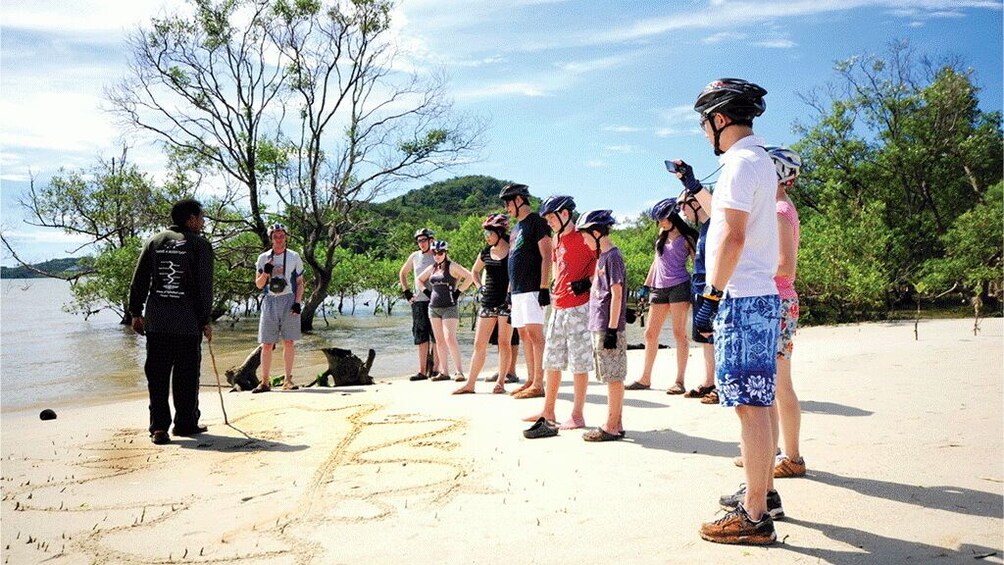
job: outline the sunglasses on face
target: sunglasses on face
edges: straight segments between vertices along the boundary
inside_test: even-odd
[[[445,251],[434,251],[433,254],[436,255],[446,255],[447,252]]]
[[[424,238],[417,238],[416,241],[418,243],[426,243],[430,241],[430,239],[428,238],[422,237]]]

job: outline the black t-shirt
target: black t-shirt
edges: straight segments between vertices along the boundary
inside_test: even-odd
[[[541,287],[541,271],[542,259],[538,243],[541,239],[550,237],[550,230],[546,221],[535,212],[531,212],[526,218],[516,224],[512,232],[510,240],[511,244],[508,262],[508,268],[512,294],[538,291]]]
[[[508,255],[501,259],[494,259],[491,255],[491,246],[485,246],[481,252],[480,257],[485,266],[485,279],[481,301],[482,306],[492,308],[500,306],[505,302],[509,282],[508,267]]]

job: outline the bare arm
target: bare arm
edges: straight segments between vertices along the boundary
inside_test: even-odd
[[[621,311],[621,306],[623,290],[623,284],[618,283],[610,286],[611,299],[610,314],[608,325],[608,329],[616,329],[618,328]]]
[[[451,262],[450,273],[456,280],[460,281],[457,286],[457,289],[463,292],[465,291],[474,284],[474,280],[472,272],[467,270],[465,267],[455,262]]]
[[[474,264],[471,271],[472,278],[478,288],[479,288],[483,285],[482,274],[484,267],[484,263],[479,255]]]
[[[429,266],[418,276],[417,281],[417,285],[416,292],[423,292],[426,288],[425,284],[431,276],[434,266]]]
[[[654,282],[654,276],[656,267],[656,263],[659,259],[657,255],[656,257],[650,265],[650,268],[647,275],[645,280],[644,285],[652,287]]]
[[[551,282],[552,256],[552,242],[550,237],[545,237],[538,240],[538,245],[542,260],[541,267],[541,276],[540,289],[549,289]]]
[[[409,286],[407,279],[408,275],[413,271],[414,267],[412,259],[413,255],[412,253],[406,260],[399,271],[399,284],[402,291],[407,290]]]
[[[745,244],[746,230],[749,213],[739,210],[725,208],[723,212],[724,216],[724,227],[719,246],[714,255],[715,259],[713,265],[710,265],[708,283],[719,289],[724,289],[731,277],[741,256],[742,251]]]
[[[794,227],[787,219],[779,215],[778,220],[779,240],[780,244],[779,263],[776,275],[786,277],[794,277],[796,272],[797,254],[794,238]]]

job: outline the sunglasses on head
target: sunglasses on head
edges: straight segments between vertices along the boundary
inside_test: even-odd
[[[432,253],[435,255],[444,255],[448,252],[440,250],[439,250]]]

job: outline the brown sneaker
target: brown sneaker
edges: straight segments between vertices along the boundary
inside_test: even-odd
[[[805,476],[806,472],[806,466],[803,458],[793,459],[786,457],[777,457],[774,472],[774,478],[792,478]]]
[[[752,545],[771,545],[777,540],[772,518],[765,512],[759,522],[753,522],[740,503],[735,509],[716,521],[702,524],[700,531],[701,538],[714,543]]]

